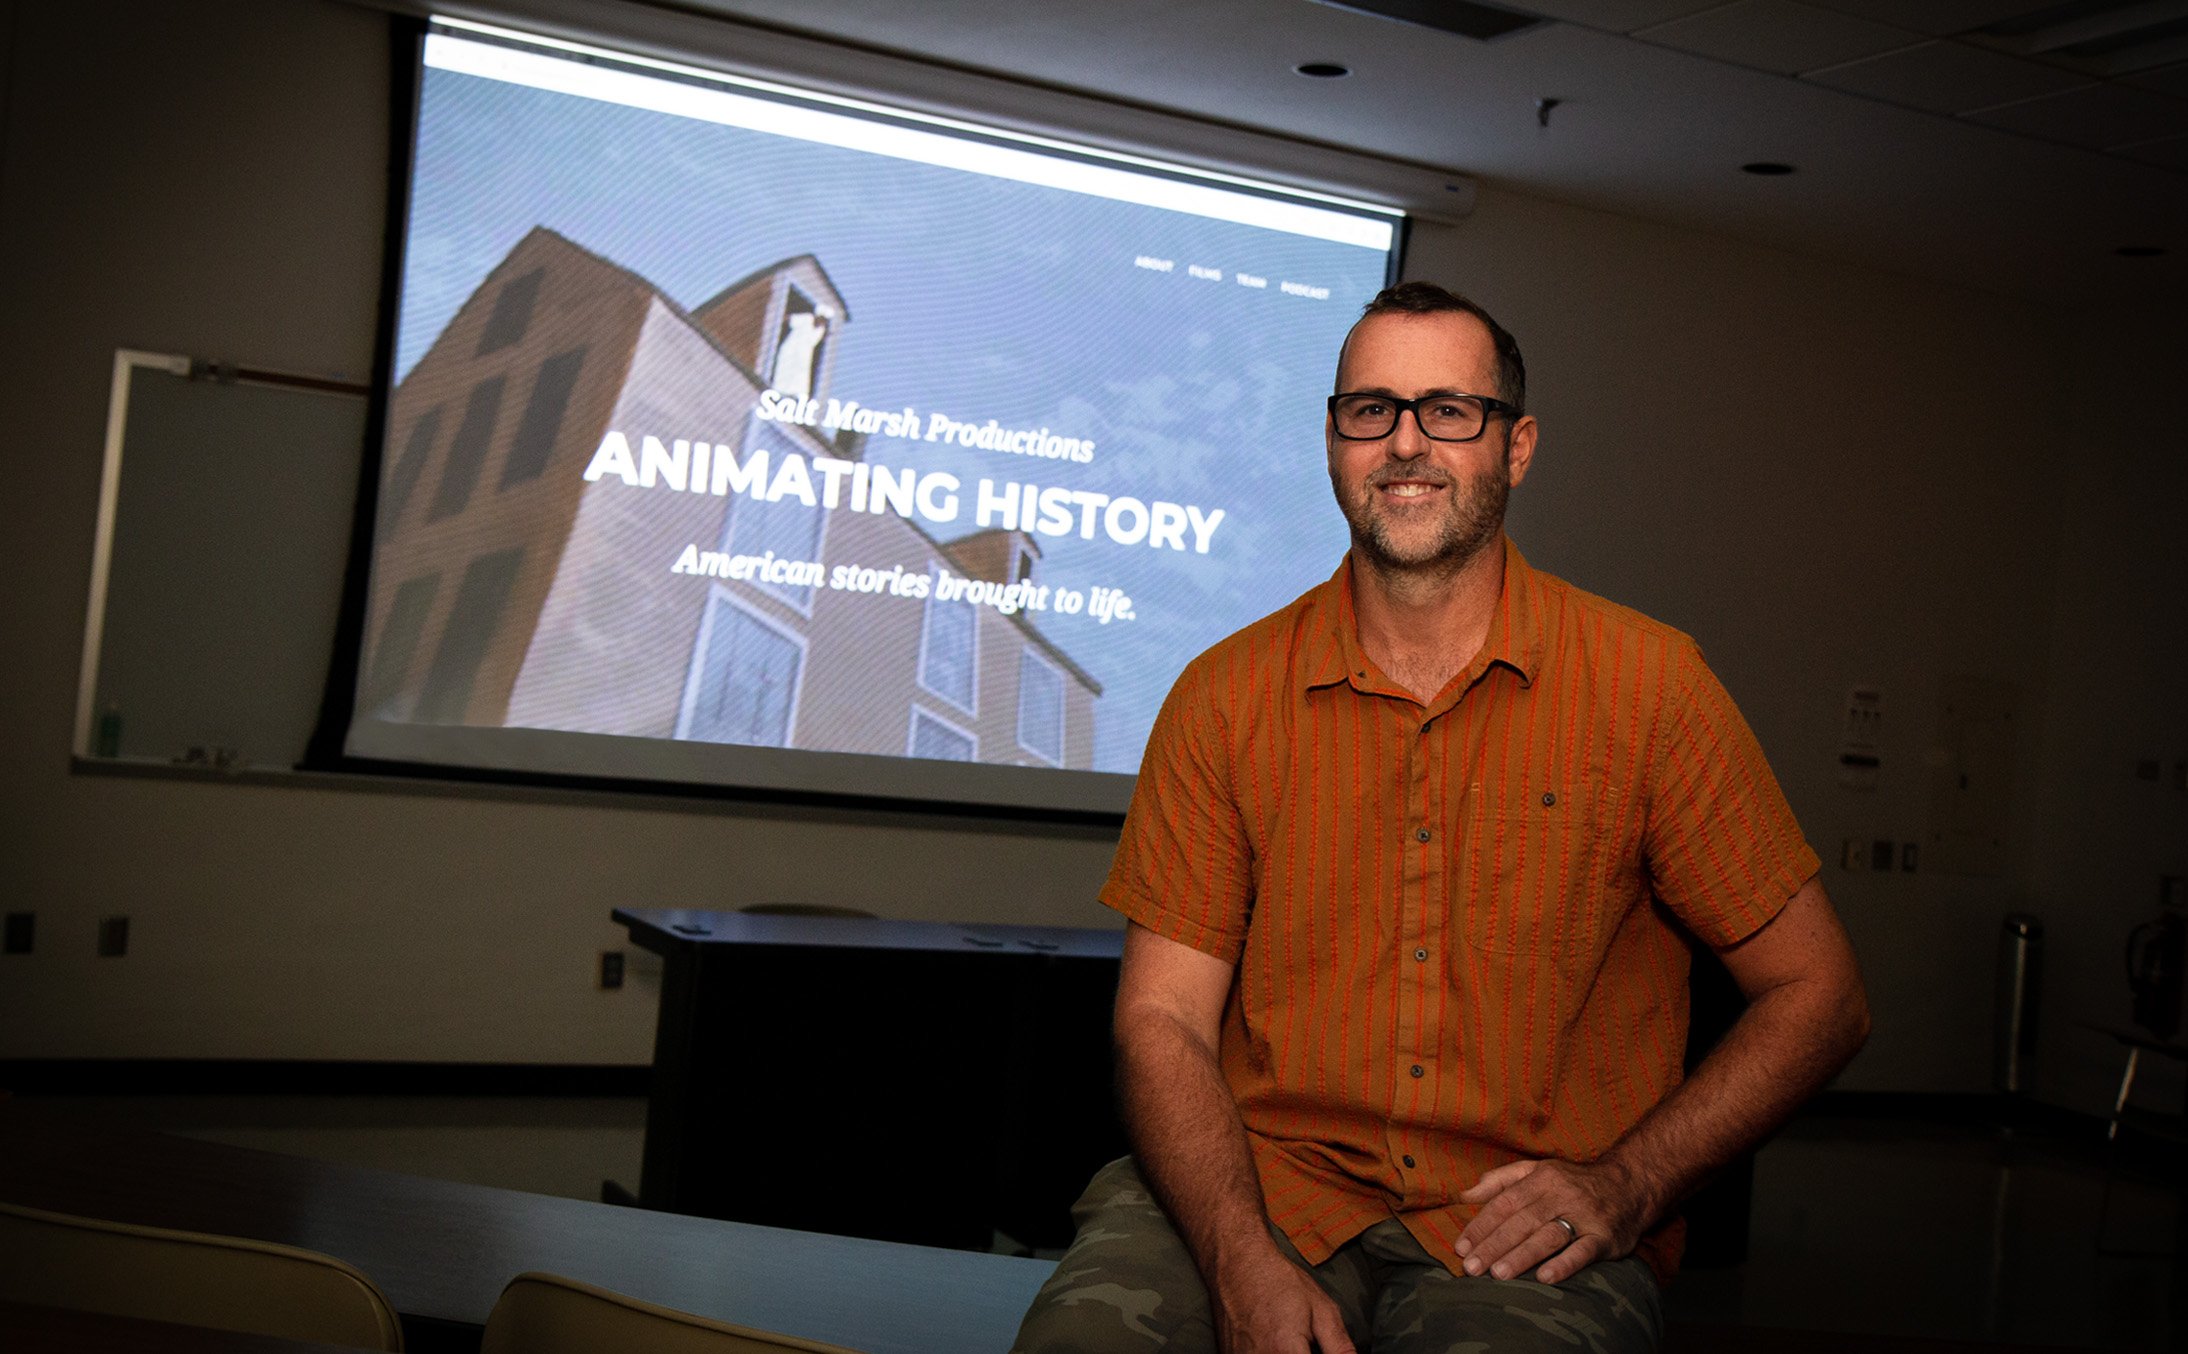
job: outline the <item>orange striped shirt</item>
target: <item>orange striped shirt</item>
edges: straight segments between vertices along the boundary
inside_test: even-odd
[[[1687,635],[1530,568],[1507,540],[1503,596],[1480,654],[1425,707],[1366,658],[1357,638],[1349,556],[1331,580],[1197,657],[1172,689],[1152,733],[1103,901],[1146,928],[1236,965],[1219,1057],[1242,1115],[1271,1219],[1314,1264],[1373,1223],[1394,1215],[1457,1273],[1453,1244],[1474,1210],[1456,1198],[1490,1168],[1519,1157],[1595,1160],[1681,1081],[1689,955],[1671,917],[1715,947],[1736,942],[1765,924],[1819,868],[1751,732]],[[1662,1278],[1675,1270],[1684,1227],[1673,1219],[1644,1239],[1641,1252]]]

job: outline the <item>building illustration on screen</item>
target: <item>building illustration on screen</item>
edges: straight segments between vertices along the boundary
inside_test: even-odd
[[[658,493],[582,473],[607,431],[717,440],[751,452],[861,460],[864,437],[753,418],[764,389],[826,398],[838,343],[851,340],[851,311],[817,259],[800,255],[759,269],[687,312],[644,279],[539,226],[481,282],[392,395],[358,714],[386,721],[495,726],[1089,769],[1100,684],[1026,616],[968,604],[671,572],[686,546],[712,551],[1015,582],[1037,575],[1041,548],[1026,532],[990,529],[942,542],[905,516],[812,508],[797,499]]]

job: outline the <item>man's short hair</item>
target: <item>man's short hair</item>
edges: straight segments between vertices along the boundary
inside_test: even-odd
[[[1520,411],[1525,409],[1526,378],[1524,362],[1517,341],[1480,304],[1428,281],[1407,281],[1380,291],[1363,309],[1362,318],[1391,314],[1417,315],[1454,312],[1468,314],[1479,320],[1490,332],[1496,357],[1496,397]]]

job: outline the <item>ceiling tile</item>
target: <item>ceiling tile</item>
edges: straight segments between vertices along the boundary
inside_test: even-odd
[[[2141,72],[2121,78],[2124,83],[2151,89],[2181,97],[2188,97],[2188,61]]]
[[[1547,21],[1540,16],[1499,5],[1472,3],[1468,0],[1315,0],[1320,3],[1389,20],[1432,29],[1480,41],[1492,41],[1542,27]]]
[[[2188,101],[2122,85],[2103,84],[1967,115],[1971,121],[2066,144],[2096,149],[2120,146],[2188,133]]]
[[[1746,66],[1792,75],[1903,47],[1918,39],[1909,31],[1788,0],[1744,0],[1732,5],[1634,32],[1638,39]]]
[[[1824,8],[1937,36],[1965,32],[2056,5],[2056,0],[1810,0]]]
[[[1479,230],[1525,229],[1554,201],[1978,289],[2064,304],[2188,297],[2188,252],[2168,271],[2114,258],[2111,246],[2155,240],[2188,250],[2188,173],[2115,154],[2096,154],[1613,35],[1588,0],[1500,0],[1574,18],[1504,42],[1476,43],[1299,0],[920,0],[680,0],[659,22],[734,62],[782,62],[785,79],[884,95],[894,92],[1005,125],[1077,127],[1104,145],[1149,137],[1192,158],[1203,124],[1239,126],[1478,175],[1487,186]],[[1332,59],[1354,67],[1353,79],[1311,82],[1291,73],[1297,61]],[[1764,158],[1798,164],[1790,179],[1753,179],[1733,166]],[[1145,108],[1185,114],[1173,131],[1156,136]],[[1535,118],[1535,98],[1567,98],[1547,129]],[[1221,161],[1226,143],[1210,134],[1202,153]],[[824,34],[846,47],[804,43],[798,33]],[[706,9],[752,26],[709,25]],[[1545,249],[1576,248],[1577,235],[1559,235]],[[884,51],[924,59],[899,68]],[[991,85],[976,70],[1014,78]]]
[[[2188,172],[2188,136],[2183,136],[2129,147],[2116,152],[2127,158]]]
[[[1624,33],[1716,7],[1724,0],[1513,0],[1514,6],[1555,19],[1595,28]]]
[[[2056,93],[2095,82],[2068,71],[1953,42],[1941,40],[1813,73],[1805,78],[1830,87],[1934,113],[1950,114]]]

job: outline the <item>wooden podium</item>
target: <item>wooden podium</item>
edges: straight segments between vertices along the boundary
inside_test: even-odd
[[[848,918],[617,909],[613,915],[638,945],[665,959],[639,1198],[648,1208],[801,1230],[946,1247],[987,1249],[996,1230],[1030,1246],[1062,1247],[1072,1238],[1068,1209],[1097,1167],[1127,1150],[1113,1110],[1110,1024],[1123,938],[1122,931],[1045,927],[979,926]]]

